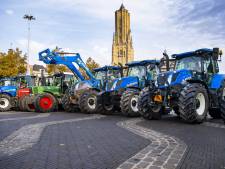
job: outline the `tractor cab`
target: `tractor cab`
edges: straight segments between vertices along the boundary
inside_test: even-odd
[[[1,78],[0,81],[0,87],[7,86],[16,86],[16,79],[14,78],[4,77],[6,78]]]
[[[159,66],[160,62],[157,60],[145,60],[141,61],[134,61],[126,64],[127,68],[127,76],[130,77],[137,77],[139,80],[139,87],[143,87],[147,85],[145,84],[149,82],[149,81],[156,80],[157,75],[160,71]]]
[[[216,75],[219,71],[218,60],[222,53],[220,53],[218,48],[214,48],[213,50],[209,49],[200,49],[195,51],[172,55],[172,57],[175,62],[175,64],[174,71],[171,71],[160,74],[158,80],[158,84],[161,88],[169,86],[174,86],[179,85],[184,83],[188,80],[195,81],[203,81],[207,83],[207,85],[208,85],[212,84],[212,80],[214,75]]]
[[[94,69],[93,68],[94,74],[96,79],[100,80],[101,86],[102,90],[103,89],[107,88],[107,84],[111,83],[114,79],[117,79],[122,77],[122,68],[118,66],[105,66],[103,67],[98,68]]]

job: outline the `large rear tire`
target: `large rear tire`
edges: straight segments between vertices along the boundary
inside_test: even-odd
[[[48,93],[43,93],[45,94],[40,94],[36,96],[34,103],[35,111],[38,112],[43,113],[56,111],[58,106],[58,103],[55,97],[52,95]]]
[[[128,90],[124,91],[121,98],[120,105],[121,111],[124,116],[131,117],[135,117],[140,116],[140,114],[138,108],[138,103],[139,91],[137,90]]]
[[[70,91],[68,88],[65,92],[65,93],[62,98],[62,105],[63,109],[67,112],[78,112],[79,110],[79,106],[72,103],[71,102],[70,96],[71,97]]]
[[[25,96],[24,99],[24,110],[30,112],[34,112],[35,110],[34,101],[34,97],[32,96]]]
[[[163,108],[162,105],[157,104],[151,105],[150,105],[149,101],[150,103],[150,97],[151,97],[150,95],[149,88],[145,88],[140,92],[138,102],[138,106],[139,112],[143,118],[150,120],[154,119],[157,120],[161,119],[161,116],[163,112]]]
[[[221,116],[224,121],[225,124],[225,81],[222,86],[221,91],[222,94],[219,101],[220,102],[220,106]]]
[[[12,102],[11,104],[12,101],[10,96],[3,94],[1,94],[0,97],[0,112],[2,112],[9,111],[12,107]]]
[[[23,96],[18,99],[18,103],[19,111],[26,111],[25,108],[25,96],[27,95],[25,95]]]
[[[102,105],[98,104],[97,102],[97,98],[98,92],[94,90],[90,90],[85,92],[81,95],[79,104],[80,110],[84,113],[90,113],[88,114],[98,113],[102,114],[104,112],[102,112],[103,110]]]
[[[202,84],[196,83],[188,83],[181,91],[181,93],[179,98],[178,103],[179,108],[180,116],[183,120],[189,123],[202,123],[206,118],[208,110],[209,104],[208,94],[206,89]]]

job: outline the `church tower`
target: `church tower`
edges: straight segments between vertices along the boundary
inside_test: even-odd
[[[112,64],[114,65],[118,65],[120,64],[125,65],[126,63],[134,60],[134,51],[133,47],[132,40],[130,25],[130,14],[127,9],[126,10],[123,4],[122,4],[120,8],[120,9],[115,12],[115,31],[113,35],[112,55]]]

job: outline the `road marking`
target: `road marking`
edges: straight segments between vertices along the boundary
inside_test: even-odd
[[[51,114],[49,113],[43,113],[45,114],[34,115],[36,116],[22,117],[18,117],[12,118],[0,119],[0,122],[9,121],[21,120],[30,119],[40,118],[45,117],[47,117]]]
[[[134,119],[130,120],[124,121],[116,124],[134,133],[151,141],[151,143],[145,148],[129,159],[120,165],[117,169],[123,169],[127,168],[132,169],[145,169],[150,168],[165,169],[176,168],[183,156],[185,152],[187,147],[185,143],[177,138],[167,135],[164,134],[151,129],[145,128],[137,125],[137,123],[143,121],[140,119]]]
[[[12,115],[25,114],[30,113],[32,112],[28,112],[14,111],[10,111],[8,112],[0,112],[0,115]]]
[[[84,120],[100,119],[101,118],[106,116],[100,115],[92,115],[92,116],[74,119],[65,120],[46,122],[40,123],[27,125],[17,130],[0,142],[0,157],[6,155],[12,155],[19,152],[27,149],[32,147],[32,146],[38,142],[45,127],[52,125],[61,124],[65,123],[76,122]]]
[[[225,129],[225,125],[223,124],[215,123],[209,122],[205,122],[201,124],[204,126],[210,127],[221,128]]]

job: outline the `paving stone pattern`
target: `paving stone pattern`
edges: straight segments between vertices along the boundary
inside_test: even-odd
[[[118,123],[118,125],[129,130],[130,131],[145,138],[150,140],[151,142],[152,143],[145,148],[119,166],[118,169],[175,169],[183,156],[185,152],[186,148],[186,147],[185,143],[178,139],[174,137],[167,135],[164,134],[151,129],[142,127],[137,125],[137,123],[142,121],[139,119],[136,119],[132,120],[126,120],[128,121]]]
[[[3,156],[8,155],[12,155],[19,152],[27,149],[30,148],[39,141],[41,135],[44,128],[51,125],[60,124],[71,122],[75,122],[85,120],[98,119],[104,117],[106,117],[102,115],[93,115],[93,116],[81,118],[67,120],[55,121],[40,123],[27,125],[17,130],[0,142],[0,157]]]
[[[202,124],[189,124],[176,117],[168,117],[161,120],[145,120],[138,123],[139,126],[147,128],[161,132],[180,139],[185,142],[187,146],[187,150],[176,169],[225,169],[225,130],[223,126],[222,120],[211,120],[211,123],[207,122]]]

